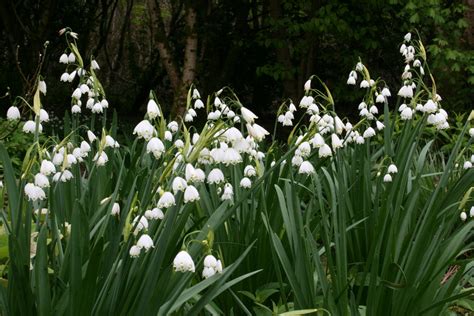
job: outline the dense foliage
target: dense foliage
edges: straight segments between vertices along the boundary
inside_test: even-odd
[[[401,89],[392,89],[381,78],[374,78],[365,63],[358,61],[345,81],[362,95],[357,120],[342,119],[336,111],[335,98],[327,86],[314,75],[304,83],[304,95],[298,105],[287,99],[277,110],[273,135],[257,123],[258,118],[227,86],[205,99],[194,85],[188,89],[182,121],[167,121],[154,91],[149,92],[145,118],[137,124],[125,144],[117,142],[117,115],[107,121],[109,105],[100,77],[101,70],[95,58],[85,59],[78,49],[77,34],[68,29],[61,30],[68,47],[59,58],[63,78],[72,93],[63,129],[43,137],[51,120],[42,103],[50,90],[41,74],[35,80],[32,102],[19,96],[7,112],[6,131],[21,129],[30,144],[22,163],[13,166],[5,145],[0,143],[0,160],[3,172],[0,196],[2,224],[8,239],[8,257],[0,279],[0,309],[4,315],[97,315],[110,314],[131,315],[203,314],[224,315],[326,314],[337,315],[442,315],[473,311],[474,153],[474,111],[453,132],[427,59],[427,51],[419,39],[406,34],[399,49],[404,62]],[[437,142],[455,132],[455,141],[448,151],[440,151]],[[268,139],[282,129],[288,130],[286,142]]]

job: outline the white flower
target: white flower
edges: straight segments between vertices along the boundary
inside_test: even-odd
[[[312,96],[303,96],[303,97],[300,102],[299,106],[302,108],[306,108],[310,106],[313,103],[314,99]]]
[[[164,144],[163,143],[159,138],[153,137],[148,142],[146,148],[147,153],[152,153],[156,159],[159,159],[164,152],[165,150]]]
[[[150,140],[156,132],[156,131],[152,124],[147,120],[143,120],[136,126],[133,132],[134,135],[137,134],[138,138],[143,138],[146,140]]]
[[[370,86],[368,81],[364,79],[365,80],[362,80],[360,84],[360,88],[369,88],[369,86]]]
[[[189,254],[189,253],[183,250],[176,255],[176,256],[173,261],[173,266],[176,272],[187,272],[187,271],[191,272],[195,272],[195,266],[192,258]]]
[[[294,165],[295,167],[300,166],[303,162],[303,158],[299,155],[295,154],[292,158],[291,162],[293,167]]]
[[[191,114],[187,113],[186,112],[184,119],[185,122],[192,122],[193,120],[193,116]]]
[[[160,219],[160,220],[164,218],[164,214],[162,210],[158,208],[152,208],[154,209],[145,211],[144,215],[147,219],[152,220]]]
[[[240,182],[240,187],[245,188],[250,188],[252,184],[250,179],[247,177],[243,177]]]
[[[463,165],[463,169],[469,169],[473,167],[472,163],[469,161],[465,161]]]
[[[40,109],[39,115],[40,119],[40,122],[48,122],[49,120],[49,115],[44,109]]]
[[[247,177],[252,177],[256,175],[256,171],[254,167],[251,165],[247,165],[244,169],[244,175]]]
[[[136,245],[135,245],[130,248],[129,253],[130,257],[135,258],[139,257],[141,250],[141,248]]]
[[[147,218],[139,215],[140,216],[135,217],[133,221],[132,222],[132,227],[135,227],[134,234],[135,235],[137,235],[140,231],[148,229],[149,224]]]
[[[111,136],[110,135],[106,135],[106,142],[105,147],[119,148],[120,146],[118,142]]]
[[[355,85],[356,83],[356,78],[352,76],[349,76],[346,83],[349,85]]]
[[[304,89],[307,93],[311,88],[311,79],[310,79],[306,81],[304,85]]]
[[[411,39],[411,34],[409,31],[404,37],[405,42],[409,42]]]
[[[72,96],[74,99],[79,100],[81,98],[82,94],[82,92],[80,88],[76,88],[73,93]]]
[[[199,193],[196,188],[192,185],[190,185],[186,187],[184,194],[184,203],[192,202],[196,201],[200,199]]]
[[[383,179],[383,182],[392,182],[392,176],[388,173],[386,174],[385,175]]]
[[[33,201],[40,200],[44,200],[46,197],[44,190],[40,187],[35,185],[32,183],[27,183],[24,188],[24,191],[27,196],[29,200]]]
[[[97,166],[103,166],[108,162],[108,158],[107,154],[103,151],[99,153],[98,153],[94,156],[93,161],[95,161]]]
[[[233,143],[244,138],[241,132],[237,128],[233,127],[232,127],[228,129],[222,134],[223,139],[228,142],[232,142]]]
[[[199,91],[195,88],[194,87],[192,94],[192,98],[195,99],[200,99],[201,96],[200,95]]]
[[[255,123],[253,124],[249,124],[247,123],[246,125],[249,135],[253,137],[256,141],[260,141],[265,138],[266,135],[269,135],[269,132],[259,125]]]
[[[41,188],[48,188],[50,185],[48,178],[43,174],[41,173],[39,173],[35,175],[35,185]]]
[[[38,88],[40,92],[44,95],[46,95],[47,91],[47,87],[45,81],[41,80],[38,83]]]
[[[68,57],[68,62],[70,63],[74,63],[76,59],[74,53],[71,52]]]
[[[331,139],[332,149],[335,150],[343,147],[343,143],[342,141],[337,135],[333,133],[331,136]]]
[[[318,133],[316,133],[310,141],[310,142],[314,148],[319,148],[325,144],[324,138]]]
[[[47,176],[57,171],[54,165],[51,161],[47,160],[43,160],[41,163],[40,170],[41,173]]]
[[[151,238],[148,234],[142,234],[137,242],[137,246],[141,249],[145,249],[145,251],[147,251],[152,248],[154,248],[154,244],[152,239]]]
[[[473,205],[470,209],[469,215],[470,217],[474,217],[474,207]]]
[[[303,161],[305,162],[302,162],[298,170],[299,174],[304,174],[308,175],[316,173],[315,172],[315,170],[312,164],[308,161]]]
[[[36,125],[34,121],[30,120],[26,122],[25,123],[23,126],[23,132],[28,133],[35,133],[36,127]],[[41,124],[39,124],[38,131],[40,133],[42,132],[42,128],[43,129]]]
[[[319,148],[318,153],[319,157],[322,158],[332,156],[332,152],[330,146],[326,144],[324,144]]]
[[[255,119],[259,118],[253,113],[253,112],[246,108],[242,106],[241,108],[240,108],[243,119],[248,123],[254,123]]]
[[[409,85],[403,85],[400,89],[398,93],[399,96],[401,97],[408,98],[412,98],[413,96],[413,88]]]
[[[94,113],[102,113],[103,111],[103,107],[101,103],[99,102],[98,102],[94,104],[91,110],[93,114]]]
[[[220,169],[214,168],[216,169],[211,170],[208,175],[207,178],[207,182],[210,184],[217,184],[221,183],[225,181],[225,178],[223,173]]]
[[[164,137],[166,141],[172,141],[172,137],[173,137],[171,132],[167,130],[168,131],[165,131]]]
[[[423,109],[422,111],[426,113],[432,113],[436,112],[438,108],[436,104],[433,100],[432,101],[431,99],[427,101],[423,107]]]
[[[466,212],[461,212],[460,214],[460,218],[462,221],[466,221],[467,217],[467,216]]]
[[[305,141],[306,142],[302,142],[298,147],[299,153],[302,157],[306,157],[310,155],[311,151],[311,146],[309,142]]]
[[[376,103],[383,103],[385,102],[385,98],[383,94],[378,94],[376,98]]]
[[[226,183],[224,187],[224,191],[221,197],[221,200],[232,200],[233,196],[233,188],[231,184],[230,183]]]
[[[175,199],[172,193],[170,192],[164,192],[162,196],[160,198],[157,204],[157,207],[161,209],[164,208],[168,208],[175,205]]]
[[[60,56],[59,63],[66,64],[68,64],[69,60],[68,62],[68,58],[67,54],[64,53]]]
[[[470,137],[474,138],[474,128],[470,128],[469,131],[469,133]]]
[[[71,179],[73,178],[73,177],[72,173],[68,170],[63,170],[65,171],[55,173],[55,174],[53,177],[53,181],[56,182],[60,181],[62,182],[66,182]]]
[[[194,107],[195,109],[199,109],[204,108],[204,104],[201,99],[197,99],[194,103]]]
[[[176,133],[178,130],[179,126],[177,122],[175,121],[170,121],[172,122],[168,123],[167,127],[172,133]]]
[[[403,109],[400,115],[401,115],[401,119],[404,120],[408,120],[412,119],[413,113],[412,109],[408,107],[407,107]]]
[[[7,119],[10,120],[17,120],[21,117],[19,109],[15,106],[11,106],[7,111]]]
[[[156,102],[152,99],[151,98],[148,102],[147,107],[147,114],[150,119],[153,119],[157,117],[160,117],[161,115],[159,108]]]
[[[387,88],[389,87],[384,87],[381,92],[382,95],[386,97],[390,97],[391,95],[391,93],[389,89]]]
[[[386,171],[390,174],[393,174],[398,173],[398,169],[396,165],[394,164],[390,164],[388,168],[388,171]]]
[[[205,267],[203,268],[202,277],[206,279],[216,274],[216,270],[213,268],[207,267]]]
[[[357,135],[355,139],[355,142],[358,144],[364,144],[365,142],[364,138],[362,137],[363,136]]]
[[[118,203],[114,203],[111,210],[111,215],[116,216],[120,215],[120,205]]]
[[[375,130],[371,127],[368,128],[364,131],[363,136],[364,138],[368,138],[372,137],[376,134]]]
[[[242,158],[238,151],[233,148],[230,147],[224,150],[224,154],[222,158],[222,164],[223,162],[226,166],[230,165],[234,165],[239,163],[242,162]]]
[[[377,130],[383,130],[385,127],[385,125],[381,122],[377,120],[376,122],[376,126]]]
[[[72,106],[71,111],[74,114],[81,113],[81,107],[76,104]]]
[[[172,187],[174,194],[177,194],[177,192],[185,190],[187,186],[186,180],[185,180],[181,177],[176,177],[173,179],[172,186]]]
[[[99,65],[96,60],[92,60],[91,63],[91,68],[94,70],[98,70],[100,69]]]
[[[109,104],[107,100],[106,99],[102,99],[100,103],[103,108],[106,109],[107,109]]]

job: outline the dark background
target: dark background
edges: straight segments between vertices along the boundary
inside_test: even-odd
[[[67,26],[79,34],[79,48],[85,60],[94,55],[101,66],[99,76],[105,88],[110,105],[124,118],[139,119],[143,115],[150,88],[155,90],[162,106],[168,114],[175,115],[182,112],[183,98],[191,82],[195,83],[204,97],[226,85],[233,88],[243,103],[264,118],[273,117],[279,102],[289,97],[298,102],[303,93],[303,84],[310,75],[315,74],[325,81],[334,95],[338,112],[349,115],[357,109],[358,89],[346,85],[347,76],[360,57],[370,70],[372,77],[381,77],[386,80],[394,96],[400,87],[403,60],[398,51],[406,31],[419,32],[428,52],[428,60],[446,109],[461,112],[472,108],[474,77],[474,0],[456,1],[427,0],[423,1],[384,1],[246,0],[161,0],[85,0],[81,1],[39,0],[2,1],[0,5],[0,93],[2,97],[10,88],[10,95],[24,95],[28,93],[45,41],[49,42],[41,72],[48,85],[48,92],[43,102],[46,109],[61,117],[64,111],[70,109],[71,86],[58,81],[65,68],[58,61],[66,46],[64,38],[58,35],[58,30]],[[4,97],[0,99],[2,113],[11,105],[12,98]]]

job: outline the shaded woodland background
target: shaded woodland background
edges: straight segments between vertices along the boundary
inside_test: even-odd
[[[428,0],[424,1],[280,0],[120,0],[20,0],[16,1],[0,1],[0,89],[1,96],[10,89],[10,95],[26,94],[45,42],[49,42],[41,72],[49,86],[44,107],[59,116],[70,107],[67,100],[71,93],[70,86],[58,81],[65,67],[57,62],[65,47],[64,38],[58,36],[58,30],[68,25],[79,34],[79,47],[84,56],[94,55],[101,66],[99,75],[105,87],[110,104],[124,117],[142,117],[150,88],[156,91],[161,104],[170,115],[180,114],[184,103],[183,98],[191,82],[195,83],[203,96],[218,90],[225,85],[232,87],[244,104],[264,117],[273,116],[281,101],[288,97],[298,102],[303,92],[303,84],[310,75],[317,74],[332,90],[339,111],[349,115],[357,108],[358,89],[346,85],[347,76],[360,57],[375,76],[384,78],[394,94],[398,89],[404,63],[398,51],[406,31],[419,32],[428,51],[430,65],[437,81],[438,90],[444,100],[443,107],[460,112],[472,108],[474,80],[474,0],[454,1]],[[2,113],[11,104],[11,98],[0,98]]]

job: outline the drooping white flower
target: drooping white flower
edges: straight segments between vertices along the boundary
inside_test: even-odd
[[[207,178],[207,182],[210,184],[217,184],[221,183],[225,181],[225,178],[223,173],[220,169],[216,168],[212,170],[211,170],[208,175]]]
[[[472,163],[469,161],[465,161],[463,165],[463,169],[469,169],[473,167]]]
[[[104,166],[108,161],[108,157],[104,150],[100,152],[99,154],[99,152],[94,156],[93,161],[95,161],[97,166]]]
[[[7,111],[7,119],[10,120],[17,120],[21,117],[19,109],[15,106],[11,106]]]
[[[266,135],[269,135],[269,132],[259,125],[255,123],[253,124],[246,124],[247,130],[250,136],[251,136],[258,142],[265,138]]]
[[[136,126],[133,132],[134,136],[136,134],[139,138],[143,138],[148,141],[152,138],[155,133],[156,135],[156,131],[152,124],[147,120],[143,120]]]
[[[315,173],[315,170],[312,164],[308,161],[303,161],[305,162],[302,162],[298,170],[299,174],[303,174],[310,175]]]
[[[137,246],[141,249],[143,249],[146,251],[147,251],[152,248],[154,248],[154,244],[152,239],[151,238],[148,234],[145,234],[141,235],[137,242]]]
[[[226,200],[232,200],[233,196],[233,188],[231,184],[230,183],[226,183],[224,187],[224,191],[221,197],[221,200],[225,201]]]
[[[36,124],[34,121],[30,120],[26,122],[25,123],[23,126],[23,132],[28,133],[35,133],[36,128]],[[39,124],[38,128],[38,132],[41,133],[43,129],[41,124]]]
[[[438,108],[436,103],[432,100],[430,99],[424,104],[423,109],[422,111],[426,113],[434,113],[436,112]]]
[[[474,138],[474,128],[470,128],[469,131],[469,133],[470,137]]]
[[[92,60],[91,63],[91,68],[94,70],[99,70],[100,68],[98,62],[96,60]]]
[[[467,217],[467,216],[466,212],[461,212],[460,214],[460,218],[462,221],[466,221]]]
[[[406,109],[403,109],[400,115],[401,115],[401,119],[404,120],[408,120],[412,119],[413,113],[412,109],[408,107],[404,108]]]
[[[77,72],[75,71],[74,71],[69,74],[65,73],[62,75],[67,74],[68,76],[67,81],[70,82],[72,82],[75,78]],[[62,77],[61,78],[62,80]]]
[[[55,173],[53,177],[53,181],[56,182],[60,181],[62,182],[66,182],[71,179],[73,178],[73,174],[68,170],[67,169],[60,172]]]
[[[244,138],[243,137],[242,133],[237,128],[233,127],[232,127],[228,129],[222,134],[222,136],[225,141],[233,143]]]
[[[160,198],[157,204],[157,207],[161,209],[166,208],[168,208],[175,205],[175,199],[172,193],[170,192],[164,192],[162,196]]]
[[[356,78],[352,76],[349,76],[346,83],[349,85],[355,85],[356,83]]]
[[[69,60],[68,62],[68,55],[64,53],[60,56],[59,61],[59,63],[64,64],[68,64]]]
[[[370,86],[370,85],[368,81],[364,79],[365,80],[362,80],[360,84],[360,88],[369,88]]]
[[[388,173],[386,174],[385,175],[383,179],[383,182],[392,182],[392,176]]]
[[[103,107],[101,103],[99,102],[98,102],[94,104],[91,110],[93,114],[94,113],[103,113]]]
[[[385,98],[383,94],[381,94],[381,93],[377,95],[376,98],[376,103],[383,103],[385,102]]]
[[[325,144],[325,141],[323,137],[318,133],[316,133],[310,141],[310,142],[314,148],[319,148]]]
[[[187,184],[186,180],[181,177],[177,176],[179,177],[175,177],[172,182],[172,187],[174,194],[176,194],[180,191],[184,191],[186,189],[187,185]]]
[[[32,183],[27,183],[24,188],[24,191],[28,198],[28,199],[32,201],[43,200],[46,198],[46,195],[44,191],[41,187],[37,186]]]
[[[148,101],[147,108],[147,114],[150,119],[153,119],[161,116],[161,113],[157,104],[153,99],[151,99]]]
[[[149,224],[147,218],[144,216],[139,216],[141,215],[137,216],[136,216],[132,222],[132,228],[135,227],[133,234],[136,235],[141,231],[143,230],[147,230],[149,226]]]
[[[170,121],[172,122],[168,123],[167,127],[172,133],[176,133],[177,132],[179,128],[179,124],[175,121]]]
[[[81,107],[76,104],[71,107],[71,112],[72,114],[76,114],[81,113]]]
[[[409,85],[403,85],[400,89],[398,93],[399,96],[405,98],[412,98],[413,96],[413,88]]]
[[[139,257],[141,250],[141,248],[136,245],[134,245],[130,248],[129,253],[129,254],[131,258],[135,258]]]
[[[377,120],[376,122],[376,126],[377,130],[383,130],[385,127],[385,125],[381,122]]]
[[[343,146],[343,142],[337,135],[333,133],[331,136],[331,140],[332,148],[334,151],[339,148],[342,148]]]
[[[144,216],[149,220],[153,220],[160,219],[160,220],[164,218],[164,214],[162,210],[158,208],[152,208],[154,209],[145,211]]]
[[[195,109],[199,109],[204,108],[204,104],[202,100],[201,99],[197,99],[194,103],[194,107]]]
[[[330,146],[326,144],[324,144],[319,148],[318,153],[319,157],[322,158],[332,156],[332,152]]]
[[[252,184],[251,180],[247,177],[243,177],[240,182],[240,187],[245,188],[250,188]]]
[[[111,215],[115,216],[119,216],[120,214],[120,207],[119,203],[114,203],[111,210]]]
[[[155,158],[158,159],[159,159],[164,152],[165,150],[164,144],[163,143],[159,138],[153,137],[148,142],[146,148],[147,153],[152,153]]]
[[[48,188],[50,185],[48,178],[43,174],[41,173],[39,173],[35,175],[35,182],[34,180],[35,185],[41,188]]]
[[[390,164],[387,171],[389,174],[393,174],[398,173],[398,169],[396,165],[394,164]]]
[[[311,79],[310,79],[306,81],[304,85],[304,89],[307,93],[311,88]]]
[[[474,206],[473,206],[470,208],[469,215],[471,218],[474,217]]]
[[[411,39],[411,34],[409,31],[404,37],[405,42],[409,42]]]
[[[384,87],[381,92],[382,95],[386,97],[390,97],[391,95],[391,93],[389,89],[387,88],[389,87]]]
[[[251,165],[247,165],[244,169],[244,175],[247,177],[252,177],[256,175],[256,171],[254,167]]]
[[[200,199],[199,193],[196,188],[192,185],[190,185],[186,187],[184,194],[184,203],[192,202],[196,201]]]
[[[181,250],[176,256],[173,261],[173,266],[176,272],[195,272],[195,265],[192,258],[187,251]]]
[[[259,118],[253,113],[253,112],[246,108],[242,106],[241,108],[240,108],[243,119],[248,123],[254,123],[255,119]]]
[[[106,142],[105,147],[119,148],[120,146],[118,142],[111,136],[110,135],[106,135]]]
[[[76,60],[75,56],[73,52],[71,52],[68,57],[68,63],[74,63]]]
[[[311,96],[303,96],[303,97],[300,102],[299,106],[302,108],[308,108],[314,102],[314,98]]]
[[[371,127],[369,127],[364,131],[363,136],[364,138],[368,138],[372,137],[376,134],[375,130]]]
[[[292,158],[291,162],[292,166],[298,167],[302,164],[304,160],[303,159],[300,155],[296,154],[292,157]]]
[[[41,173],[47,176],[51,175],[51,174],[56,172],[56,169],[54,165],[51,161],[47,160],[43,160],[41,163],[40,170]]]

